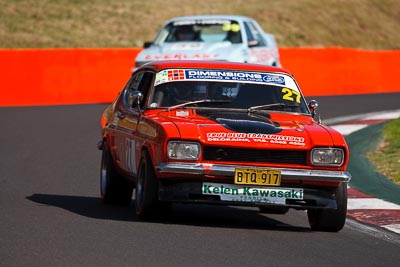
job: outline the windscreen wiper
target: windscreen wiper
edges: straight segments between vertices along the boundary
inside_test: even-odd
[[[276,103],[272,104],[269,104],[257,106],[254,106],[250,107],[247,109],[249,113],[250,112],[256,110],[269,110],[273,108],[292,107],[300,107],[297,105],[290,105],[283,103]]]
[[[179,108],[191,105],[202,103],[230,103],[233,101],[229,100],[224,100],[208,99],[205,99],[201,100],[191,101],[176,105],[167,108],[168,112],[169,111]]]

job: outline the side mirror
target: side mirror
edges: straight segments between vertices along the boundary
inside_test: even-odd
[[[318,109],[319,105],[317,101],[315,100],[311,100],[308,105],[309,108],[311,112],[313,118],[316,114],[316,110]]]
[[[249,41],[248,42],[248,47],[254,47],[258,46],[259,42],[256,40],[251,40]]]
[[[150,42],[146,41],[147,42],[144,42],[143,48],[148,48],[154,43]]]
[[[137,91],[133,91],[128,97],[128,105],[133,108],[136,107],[140,108],[143,98],[143,94],[139,91],[135,90]]]
[[[308,105],[309,108],[311,112],[313,119],[317,113],[317,110],[319,106],[319,103],[315,100],[311,100]],[[321,121],[320,118],[318,119],[319,123]]]

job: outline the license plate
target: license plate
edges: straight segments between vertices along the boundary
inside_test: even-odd
[[[234,184],[259,185],[278,186],[281,184],[281,172],[278,170],[263,169],[255,168],[235,168]]]

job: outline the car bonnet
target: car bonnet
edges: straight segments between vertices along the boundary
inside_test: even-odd
[[[180,134],[181,139],[199,141],[204,144],[220,146],[228,146],[253,147],[258,148],[268,146],[269,148],[306,149],[317,146],[334,146],[333,140],[329,129],[320,125],[307,115],[295,114],[288,114],[271,112],[263,116],[251,114],[246,112],[214,110],[188,109],[177,109],[170,111],[163,111],[159,115],[165,119],[167,118],[174,123]]]
[[[212,43],[194,42],[180,42],[178,43],[165,43],[161,46],[152,46],[148,48],[141,51],[137,56],[136,61],[141,62],[153,61],[162,60],[221,60],[225,59],[226,60],[235,52],[242,47],[242,44],[232,44],[229,42]]]

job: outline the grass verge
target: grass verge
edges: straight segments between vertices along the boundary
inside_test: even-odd
[[[400,48],[400,0],[287,0],[283,1],[269,0],[206,0],[202,1],[182,0],[153,0],[149,1],[137,0],[39,0],[0,0],[0,48],[73,48],[77,47],[96,48],[142,47],[144,41],[152,40],[161,26],[167,19],[178,16],[202,14],[228,14],[249,16],[258,21],[265,31],[275,34],[279,47],[319,47],[336,46],[352,48],[388,50]]]
[[[382,135],[383,135],[383,139],[375,152],[371,152],[367,153],[367,157],[369,161],[371,161],[379,172],[391,180],[395,183],[400,185],[400,118],[392,120],[385,124]]]

